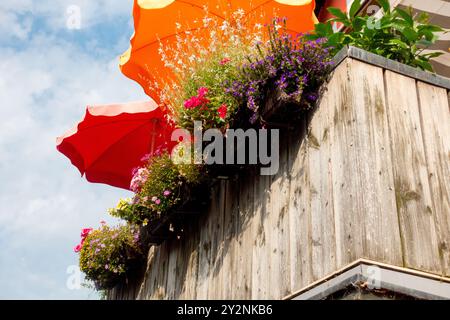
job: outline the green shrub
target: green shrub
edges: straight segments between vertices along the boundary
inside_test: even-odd
[[[149,161],[147,166],[136,171],[132,181],[132,189],[136,193],[134,199],[129,199],[121,200],[115,209],[110,209],[109,213],[113,216],[123,219],[131,223],[139,225],[146,225],[150,222],[158,219],[186,198],[186,189],[201,183],[203,177],[201,167],[194,164],[174,164],[169,154],[165,152],[161,154],[153,156]]]
[[[136,227],[127,226],[110,227],[106,225],[102,225],[99,229],[91,231],[82,242],[80,254],[80,268],[86,275],[87,279],[93,281],[98,289],[107,289],[111,288],[124,278],[129,271],[132,270],[134,265],[142,260],[143,252],[140,246],[139,231]]]
[[[438,40],[436,33],[444,31],[441,27],[428,23],[428,14],[422,13],[417,18],[413,16],[412,9],[406,10],[399,8],[392,10],[388,0],[378,0],[384,14],[378,19],[367,15],[363,16],[356,16],[361,8],[361,0],[354,0],[348,14],[337,8],[328,8],[329,12],[336,17],[326,22],[316,24],[314,34],[309,35],[309,39],[328,38],[324,46],[332,47],[335,54],[346,45],[354,46],[399,62],[428,71],[434,71],[429,60],[442,54],[440,53],[424,53],[423,51]],[[344,25],[344,31],[334,32],[332,25],[335,21]]]

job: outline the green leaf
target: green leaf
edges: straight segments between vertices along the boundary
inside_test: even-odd
[[[319,23],[315,25],[315,30],[318,36],[319,35],[321,37],[327,37],[334,33],[333,30],[332,26],[330,22],[326,22],[328,23]]]
[[[350,18],[354,18],[361,8],[361,1],[359,0],[354,0],[350,8],[349,13]]]
[[[378,0],[378,2],[381,6],[382,7],[384,12],[387,13],[391,12],[390,11],[390,4],[388,0]]]
[[[364,27],[368,25],[368,18],[366,17],[355,17],[352,22],[352,27],[355,32],[357,32],[361,31]]]
[[[411,28],[404,28],[402,32],[402,33],[409,41],[413,42],[417,40],[418,40],[418,33]]]
[[[338,8],[334,7],[331,7],[327,9],[329,13],[330,13],[334,16],[340,19],[344,20],[348,20],[347,14],[343,12]]]
[[[417,59],[414,61],[417,66],[424,70],[430,71],[432,72],[434,71],[432,65],[428,61],[424,61],[419,59]]]
[[[443,32],[446,30],[441,27],[436,25],[426,24],[428,25],[420,25],[418,28],[418,30],[419,32],[424,30],[432,32]]]
[[[389,44],[395,45],[399,47],[404,49],[408,49],[409,47],[408,45],[399,39],[391,39],[389,42]]]
[[[404,10],[400,8],[396,8],[395,11],[397,13],[405,20],[410,27],[413,27],[414,25],[414,21],[413,17],[409,13]]]
[[[336,32],[338,33],[335,33],[328,38],[328,45],[333,47],[337,49],[341,49],[344,46],[343,41],[344,37],[344,33],[340,32]]]
[[[422,55],[422,57],[426,57],[427,59],[431,59],[437,57],[438,57],[444,54],[444,52],[433,52],[431,53],[430,53]]]
[[[416,19],[416,21],[423,24],[428,23],[429,19],[429,14],[425,12],[422,12]]]

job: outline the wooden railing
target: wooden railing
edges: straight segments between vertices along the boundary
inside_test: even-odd
[[[416,70],[351,47],[336,57],[338,65],[316,110],[293,128],[284,130],[281,138],[280,171],[274,176],[260,176],[258,171],[243,172],[238,178],[220,182],[214,189],[208,213],[186,228],[183,240],[171,240],[150,249],[145,274],[109,292],[110,299],[280,299],[296,291],[360,258],[365,258],[396,266],[415,269],[450,278],[450,115],[448,95],[450,84],[449,80]]]

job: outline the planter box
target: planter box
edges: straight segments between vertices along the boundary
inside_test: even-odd
[[[182,241],[167,240],[162,246],[150,248],[146,275],[136,282],[110,292],[109,297],[115,299],[280,299],[308,289],[316,281],[338,274],[349,265],[364,258],[392,268],[400,268],[409,272],[420,270],[422,276],[438,278],[443,283],[450,283],[450,114],[448,97],[450,80],[420,71],[354,48],[346,48],[336,58],[336,68],[316,110],[289,130],[280,147],[280,171],[274,176],[260,176],[244,171],[237,180],[221,181],[214,190],[207,214],[201,216]]]
[[[180,204],[174,209],[169,212],[156,221],[152,221],[146,226],[141,228],[141,241],[148,246],[158,246],[166,240],[173,239],[181,236],[181,231],[187,223],[194,223],[199,215],[204,212],[209,202],[208,192],[209,186],[205,185],[196,187],[191,190],[185,189],[184,193],[188,194],[185,201]]]

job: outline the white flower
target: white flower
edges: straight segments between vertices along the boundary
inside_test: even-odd
[[[227,21],[223,21],[221,26],[220,27],[220,28],[222,31],[226,31],[229,27],[229,23]]]
[[[241,8],[237,10],[236,10],[234,14],[235,16],[239,18],[239,17],[243,17],[245,15],[245,11]]]
[[[212,20],[211,18],[207,17],[206,16],[203,20],[203,24],[205,28],[209,26],[209,24]]]

